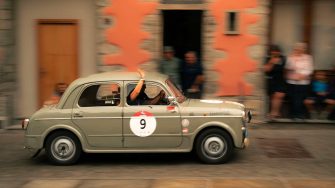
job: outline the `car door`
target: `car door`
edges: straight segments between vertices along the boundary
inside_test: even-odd
[[[122,81],[114,81],[112,82],[94,83],[85,85],[73,106],[72,117],[73,122],[80,128],[85,135],[88,142],[90,146],[94,147],[98,147],[102,149],[116,148],[120,148],[123,146],[122,141],[122,101],[119,96],[122,96]]]
[[[167,101],[157,105],[128,105],[127,100],[125,100],[124,112],[123,125],[124,147],[129,148],[149,148],[153,149],[166,148],[171,148],[179,146],[182,141],[182,131],[179,107],[169,105]],[[163,89],[167,95],[171,94],[160,84],[156,82],[147,82],[145,92],[149,98],[153,98]],[[135,86],[137,82],[125,82],[124,85],[125,92],[124,98],[126,99],[128,95]]]

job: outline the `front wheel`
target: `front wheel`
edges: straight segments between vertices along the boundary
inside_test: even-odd
[[[214,164],[223,163],[228,161],[233,151],[233,142],[229,134],[221,129],[213,128],[214,129],[210,129],[206,130],[200,134],[196,141],[196,152],[201,161],[205,162],[203,163]]]
[[[80,156],[82,151],[81,149],[81,145],[77,137],[71,133],[66,131],[58,131],[49,136],[46,141],[45,149],[48,157],[51,161],[57,165],[70,165],[76,163]]]

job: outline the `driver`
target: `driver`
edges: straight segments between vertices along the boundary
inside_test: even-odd
[[[146,87],[144,77],[145,76],[144,72],[140,69],[138,71],[140,75],[140,79],[136,86],[130,93],[127,97],[127,103],[130,105],[158,105],[165,97],[165,93],[162,89],[160,92],[157,96],[153,98],[149,98],[146,94],[145,91]]]

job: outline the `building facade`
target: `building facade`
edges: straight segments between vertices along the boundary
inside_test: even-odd
[[[330,69],[335,58],[332,52],[335,48],[335,26],[330,18],[335,16],[335,2],[330,0],[203,0],[58,0],[0,0],[0,117],[4,125],[12,123],[15,118],[31,116],[52,93],[55,83],[62,82],[69,83],[76,78],[99,72],[112,71],[136,71],[137,67],[149,72],[156,72],[164,45],[174,46],[177,57],[183,58],[183,54],[189,50],[196,51],[203,66],[206,79],[204,98],[222,98],[241,102],[254,111],[258,119],[262,120],[266,112],[267,104],[262,67],[268,44],[275,43],[282,46],[287,55],[296,41],[304,41],[309,43],[311,53],[315,58],[315,66],[320,69]]]

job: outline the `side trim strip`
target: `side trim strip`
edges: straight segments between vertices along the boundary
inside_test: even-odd
[[[155,116],[153,117],[160,118],[215,118],[230,117],[238,117],[242,118],[242,116],[232,115],[225,115],[221,116]],[[128,119],[132,117],[122,117],[124,118],[128,118]]]
[[[122,134],[114,134],[112,135],[88,135],[88,137],[122,137]]]
[[[120,117],[114,117],[110,116],[108,117],[75,117],[72,119],[122,119],[121,115]]]
[[[172,118],[214,118],[231,117],[237,117],[242,118],[242,116],[234,115],[223,115],[221,116],[155,116],[153,117],[160,118],[167,118],[165,119]],[[86,117],[72,118],[75,119],[122,119],[122,117],[111,117],[111,116],[109,117]],[[50,120],[71,120],[71,118],[39,118],[34,120],[37,120],[35,121]],[[133,117],[129,116],[127,117],[123,117],[125,119],[129,119]]]
[[[71,118],[40,118],[36,119],[33,120],[37,121],[50,120],[71,120]]]
[[[137,138],[139,137],[133,134],[123,134],[125,135],[119,134],[114,134],[112,135],[88,135],[88,137],[124,137]],[[178,137],[176,138],[181,137],[184,136],[180,133],[181,134],[176,133],[174,134],[154,134],[149,136],[152,137]]]
[[[153,116],[156,118],[179,118],[182,116]],[[133,117],[131,116],[126,116],[128,117],[123,117],[125,120],[125,118],[129,119]]]

